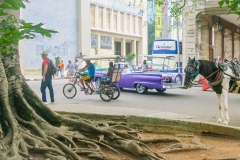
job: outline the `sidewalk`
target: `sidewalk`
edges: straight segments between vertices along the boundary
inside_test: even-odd
[[[126,116],[130,115],[146,117],[160,118],[164,119],[179,120],[187,120],[194,119],[190,116],[187,116],[179,114],[168,112],[162,112],[158,110],[143,109],[127,107],[108,107],[92,105],[87,105],[85,104],[83,105],[79,103],[71,103],[73,104],[65,103],[58,103],[54,104],[49,104],[48,107],[55,111],[66,112],[85,113],[95,114],[114,115],[122,115]]]
[[[24,76],[26,81],[41,81],[42,80],[42,76]],[[64,79],[68,79],[68,77],[64,76],[66,77],[53,77],[53,80],[59,80]]]

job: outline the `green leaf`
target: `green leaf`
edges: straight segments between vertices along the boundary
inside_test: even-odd
[[[16,10],[20,9],[21,8],[25,8],[25,6],[23,2],[21,1],[23,0],[4,0],[4,2],[10,5],[10,7],[11,5],[13,9]]]
[[[4,9],[0,9],[0,16],[3,16],[8,15],[2,10]]]

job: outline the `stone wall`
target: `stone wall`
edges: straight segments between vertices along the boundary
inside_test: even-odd
[[[78,50],[78,30],[77,7],[78,5],[76,0],[67,0],[69,1],[61,0],[51,0],[46,3],[41,0],[35,0],[30,3],[26,3],[26,9],[21,10],[21,17],[27,22],[32,22],[35,24],[44,23],[44,27],[48,29],[52,29],[58,31],[58,33],[53,35],[51,38],[42,37],[41,35],[36,35],[36,38],[32,40],[24,40],[22,43],[24,50],[22,56],[24,56],[24,63],[25,75],[33,75],[31,74],[37,75],[37,74],[41,75],[41,72],[38,71],[41,67],[42,59],[40,55],[43,51],[47,51],[49,54],[49,58],[54,61],[55,59],[54,57],[60,56],[66,64],[69,59],[73,60],[77,54]]]

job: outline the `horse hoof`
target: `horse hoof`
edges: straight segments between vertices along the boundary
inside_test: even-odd
[[[217,122],[218,124],[222,124],[223,123],[222,119],[219,118]]]
[[[228,122],[225,120],[224,119],[223,125],[228,125]]]

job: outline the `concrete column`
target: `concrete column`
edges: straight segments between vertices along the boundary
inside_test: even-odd
[[[110,31],[114,30],[113,29],[113,22],[114,24],[113,19],[114,15],[113,14],[113,9],[111,9],[110,12]]]
[[[135,19],[135,33],[137,36],[139,32],[138,29],[138,16],[136,14]]]
[[[212,58],[218,58],[218,57],[222,58],[222,44],[223,46],[222,41],[222,34],[220,30],[219,32],[216,25],[214,25],[214,36],[215,34],[214,39],[215,37],[214,42],[214,47],[215,49],[213,50],[214,54],[214,57]]]
[[[224,52],[225,54],[223,58],[227,57],[229,61],[230,60],[232,59],[232,32],[229,30],[225,29],[224,38],[224,49],[225,47]]]
[[[120,10],[118,10],[117,13],[117,32],[120,32]]]
[[[123,57],[127,56],[126,55],[126,40],[123,38],[121,42],[121,49],[122,51],[121,52]]]
[[[234,57],[237,57],[238,61],[240,61],[240,34],[236,33],[234,35],[234,54],[235,52]]]
[[[132,43],[132,48],[131,46],[132,52],[136,54],[136,40],[133,40]]]
[[[198,37],[198,30],[199,22],[198,20],[196,24],[196,16],[194,12],[192,12],[184,19],[183,28],[183,41],[182,55],[183,71],[186,66],[188,61],[189,56],[190,57],[192,58],[194,57],[198,58],[198,53],[196,49],[197,45],[198,47],[198,42],[196,37]],[[189,8],[190,10],[190,7],[186,7],[186,12]]]
[[[131,49],[134,54],[136,54],[137,57],[137,46],[136,42],[137,44],[136,40],[133,40],[131,44]],[[133,66],[136,62],[136,57],[132,62]]]
[[[79,0],[78,3],[78,53],[82,52],[84,56],[90,54],[90,50],[91,30],[90,24],[91,20],[90,11],[90,0]]]
[[[201,43],[200,41],[201,45],[200,58],[200,59],[207,60],[209,60],[209,27],[207,22],[206,21],[202,21],[200,22],[201,24]]]
[[[123,32],[126,33],[126,29],[127,27],[126,24],[127,26],[126,19],[126,12],[124,12],[123,17],[124,15],[123,22]]]
[[[130,14],[130,29],[129,33],[132,34],[132,14]]]
[[[106,30],[106,7],[103,7],[103,30]]]
[[[96,3],[95,8],[95,28],[98,28],[98,5]]]

